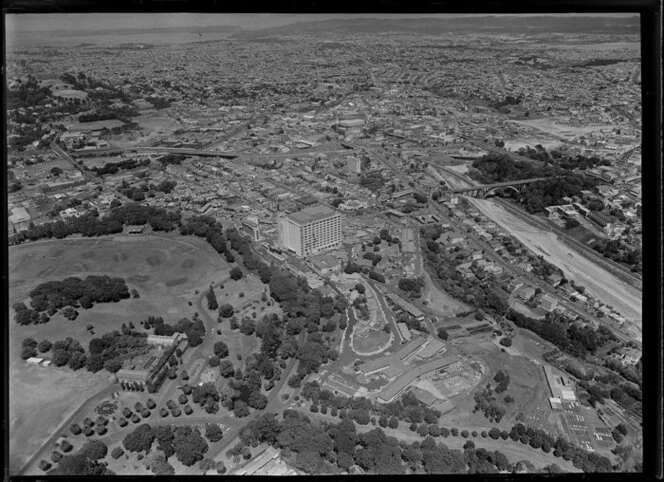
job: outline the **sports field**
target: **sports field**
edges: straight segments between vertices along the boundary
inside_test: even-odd
[[[79,340],[86,349],[91,338],[121,327],[122,323],[138,322],[150,315],[162,316],[166,322],[175,322],[184,316],[191,317],[195,308],[187,303],[196,299],[195,290],[203,291],[211,282],[227,276],[227,263],[204,241],[193,237],[165,236],[110,237],[52,240],[15,246],[9,248],[9,306],[18,301],[29,301],[28,293],[39,283],[74,276],[84,277],[91,274],[123,277],[130,289],[136,288],[141,298],[105,304],[97,304],[89,310],[80,309],[78,319],[70,321],[56,313],[46,325],[18,326],[13,320],[13,310],[10,310],[9,383],[10,440],[12,468],[29,457],[60,422],[61,417],[74,410],[78,403],[108,384],[107,372],[92,374],[83,369],[75,373],[66,368],[28,366],[20,357],[22,339],[31,337],[38,341],[47,339],[53,342],[71,336]],[[93,324],[95,334],[91,335],[85,327]]]

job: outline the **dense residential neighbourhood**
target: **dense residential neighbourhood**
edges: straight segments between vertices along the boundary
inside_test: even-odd
[[[642,307],[641,70],[638,16],[385,17],[263,18],[264,26],[246,26],[244,16],[225,15],[194,26],[123,29],[110,24],[98,33],[61,30],[45,43],[42,31],[9,16],[6,77],[10,327],[9,331],[10,475],[243,475],[642,472]]]

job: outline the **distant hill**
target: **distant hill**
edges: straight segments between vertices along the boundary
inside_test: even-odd
[[[140,34],[160,34],[201,33],[201,34],[210,33],[229,33],[241,31],[241,28],[237,26],[184,26],[180,27],[163,27],[141,28],[108,29],[98,30],[56,30],[48,34],[55,37],[67,37],[72,36],[79,37],[99,35],[110,36],[121,35],[126,36]]]
[[[517,16],[488,16],[445,18],[430,18],[380,19],[376,18],[334,19],[320,21],[298,22],[289,25],[253,31],[239,31],[232,36],[239,39],[247,39],[265,36],[330,33],[365,34],[391,33],[437,35],[451,32],[478,33],[548,33],[633,34],[638,35],[640,31],[639,16],[625,18],[605,17],[572,17],[538,16],[523,17]]]

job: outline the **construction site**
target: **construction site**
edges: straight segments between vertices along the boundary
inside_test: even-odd
[[[387,352],[378,357],[365,361],[357,360],[343,367],[340,372],[329,375],[322,384],[325,388],[348,397],[362,396],[376,400],[381,403],[390,403],[409,390],[420,400],[428,406],[443,412],[450,411],[453,407],[449,398],[474,387],[481,377],[476,376],[476,371],[456,354],[451,351],[446,343],[431,336],[416,335],[412,339],[393,352]]]

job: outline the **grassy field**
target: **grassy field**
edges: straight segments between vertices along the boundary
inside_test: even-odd
[[[92,323],[96,337],[120,327],[122,323],[137,322],[151,315],[160,315],[168,322],[174,322],[185,316],[191,317],[195,309],[187,304],[195,299],[195,291],[204,289],[212,282],[226,276],[226,263],[206,242],[195,238],[175,236],[167,239],[150,236],[129,238],[117,237],[53,240],[12,247],[9,251],[9,306],[18,301],[28,301],[28,292],[41,282],[62,279],[69,276],[106,275],[124,277],[129,287],[137,289],[141,297],[108,304],[98,304],[88,310],[81,309],[78,319],[70,321],[56,313],[46,325],[19,326],[13,322],[13,310],[10,316],[9,332],[10,336],[9,356],[10,378],[10,435],[11,459],[18,463],[28,458],[58,424],[61,415],[107,383],[106,373],[91,374],[83,369],[75,373],[65,369],[32,367],[20,359],[21,343],[26,337],[55,341],[70,336],[78,339],[85,348],[93,336],[85,328]]]
[[[489,341],[481,342],[476,341],[459,346],[461,352],[469,356],[480,358],[489,369],[487,373],[476,389],[470,395],[452,399],[456,409],[443,415],[445,422],[458,427],[490,427],[494,425],[487,420],[482,413],[472,413],[475,403],[472,395],[488,383],[496,385],[492,378],[499,369],[508,374],[511,380],[507,390],[496,397],[506,409],[505,415],[498,425],[501,429],[509,429],[518,421],[548,430],[554,431],[553,414],[549,407],[548,400],[549,393],[542,367],[524,356],[512,356],[508,353],[503,353],[498,346]],[[504,403],[503,398],[507,395],[511,395],[515,401],[511,403]]]
[[[10,359],[9,376],[10,383],[9,392],[9,430],[10,436],[9,445],[10,449],[9,466],[11,470],[18,470],[41,445],[46,437],[50,436],[54,428],[58,426],[76,410],[77,406],[95,392],[107,386],[109,381],[106,372],[95,374],[83,370],[76,372],[66,369],[32,366],[27,365],[19,359],[17,363]]]

